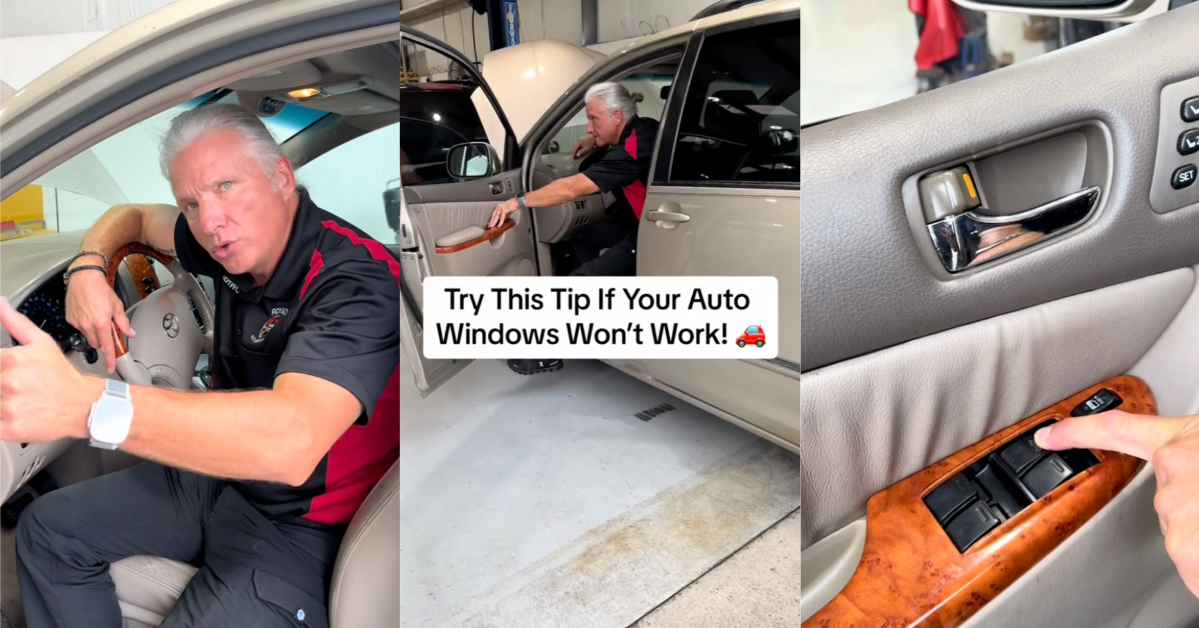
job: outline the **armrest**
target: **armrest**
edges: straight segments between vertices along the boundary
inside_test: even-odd
[[[477,227],[468,227],[438,239],[436,243],[436,254],[446,254],[458,252],[497,238],[515,226],[515,221],[508,220],[497,228],[484,230]],[[462,240],[465,236],[470,238]]]
[[[470,226],[443,236],[437,239],[435,243],[437,248],[446,248],[456,246],[478,238],[484,235],[485,231],[483,228],[476,226]]]

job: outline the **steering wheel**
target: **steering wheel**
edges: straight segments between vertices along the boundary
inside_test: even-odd
[[[212,302],[196,280],[176,259],[141,243],[132,243],[119,249],[107,266],[107,281],[115,289],[120,264],[128,255],[145,255],[162,263],[175,278],[169,287],[154,291],[127,310],[131,326],[140,333],[129,340],[113,325],[112,330],[116,355],[116,370],[125,382],[142,385],[162,385],[179,390],[190,390],[192,375],[201,353],[212,351],[215,313]],[[198,311],[203,326],[191,314]]]

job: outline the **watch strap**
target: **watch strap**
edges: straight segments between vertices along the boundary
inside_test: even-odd
[[[120,380],[110,379],[106,379],[105,389],[105,393],[122,398],[126,400],[131,400],[129,384]]]
[[[517,200],[518,206],[522,209],[528,209],[528,208],[525,202],[525,195],[521,194],[516,197],[516,202]]]

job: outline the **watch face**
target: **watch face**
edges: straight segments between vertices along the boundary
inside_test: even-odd
[[[93,440],[113,444],[122,443],[128,435],[133,412],[133,406],[129,400],[104,395],[97,402],[89,428],[90,435]]]

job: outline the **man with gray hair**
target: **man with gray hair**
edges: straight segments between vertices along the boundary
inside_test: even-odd
[[[584,98],[588,123],[587,131],[595,145],[606,150],[578,174],[555,181],[539,189],[498,204],[487,227],[492,228],[502,225],[509,215],[521,208],[551,207],[599,192],[612,192],[617,200],[617,207],[611,208],[614,220],[584,226],[575,233],[572,239],[577,267],[571,274],[582,276],[624,276],[636,274],[636,250],[638,226],[644,206],[652,156],[658,133],[658,120],[638,116],[636,106],[641,94],[632,94],[620,83],[600,83],[589,88]],[[517,373],[528,375],[559,370],[563,365],[562,360],[509,360],[509,367]],[[587,141],[574,148],[575,157],[589,149]]]
[[[315,205],[265,126],[250,110],[219,104],[191,110],[175,118],[163,142],[161,163],[178,205],[119,205],[108,210],[88,232],[67,271],[66,320],[102,351],[109,374],[114,368],[113,333],[136,335],[105,273],[124,244],[139,242],[177,259],[187,271],[212,277],[216,288],[212,392],[190,392],[112,382],[76,371],[49,336],[5,302],[0,302],[0,321],[21,346],[1,351],[0,437],[8,441],[49,442],[73,436],[105,449],[122,449],[149,462],[54,491],[36,499],[22,514],[17,529],[18,576],[28,627],[121,628],[123,620],[108,565],[133,555],[152,555],[192,564],[199,568],[162,627],[193,628],[327,626],[327,592],[344,529],[372,488],[399,457],[399,263],[380,243]],[[114,393],[124,404],[100,403]]]

